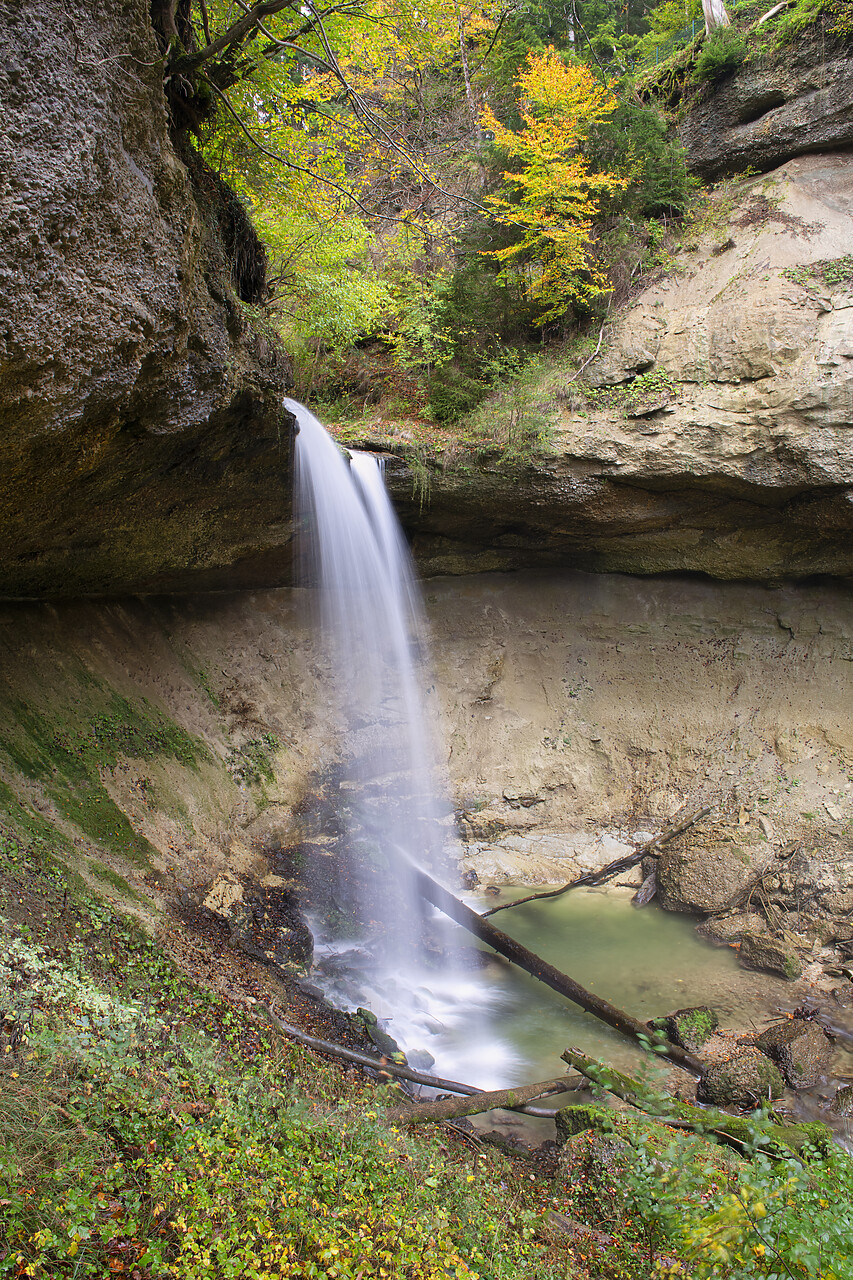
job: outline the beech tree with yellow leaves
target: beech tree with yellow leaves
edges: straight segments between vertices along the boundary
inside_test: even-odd
[[[501,276],[506,283],[522,281],[528,297],[541,309],[540,322],[561,318],[574,300],[589,299],[604,291],[605,280],[592,255],[593,223],[601,196],[625,185],[624,180],[611,174],[592,171],[582,149],[591,128],[609,116],[618,105],[611,91],[598,83],[588,67],[578,63],[567,64],[551,45],[541,53],[530,53],[517,82],[521,128],[515,132],[501,123],[490,109],[483,111],[483,126],[493,134],[496,145],[516,164],[504,173],[504,191],[485,200],[496,219],[515,234],[512,244],[487,251],[502,264]]]

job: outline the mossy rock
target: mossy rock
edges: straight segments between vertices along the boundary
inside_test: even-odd
[[[819,1024],[810,1020],[793,1018],[769,1028],[757,1039],[756,1046],[771,1059],[777,1063],[786,1081],[792,1088],[801,1089],[812,1087],[828,1074],[832,1056],[832,1047],[826,1034]]]
[[[779,976],[789,980],[795,980],[802,975],[802,963],[794,950],[777,940],[766,936],[746,932],[742,935],[739,952],[739,962],[742,967]]]
[[[579,1134],[590,1130],[609,1133],[616,1127],[617,1114],[606,1107],[591,1103],[587,1104],[573,1104],[560,1108],[555,1115],[555,1121],[558,1147],[562,1145]]]
[[[697,1098],[701,1101],[720,1106],[735,1106],[745,1109],[755,1109],[762,1101],[778,1099],[784,1093],[785,1084],[777,1067],[758,1049],[751,1047],[741,1047],[729,1057],[710,1063],[703,1071],[697,1090]]]
[[[670,1042],[683,1048],[689,1052],[694,1053],[700,1049],[716,1031],[719,1025],[719,1020],[715,1011],[706,1005],[682,1009],[647,1023],[651,1031],[663,1031]]]

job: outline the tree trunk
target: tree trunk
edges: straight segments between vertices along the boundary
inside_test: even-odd
[[[498,952],[552,989],[623,1034],[642,1044],[649,1042],[651,1034],[647,1026],[603,999],[588,991],[572,979],[504,933],[456,898],[421,870],[413,868],[418,891],[436,907]],[[697,1076],[701,1074],[702,1064],[679,1047],[667,1043],[661,1050],[663,1056]]]
[[[730,25],[730,19],[725,7],[724,0],[702,0],[702,4],[707,34],[711,33],[716,28]]]
[[[830,1148],[833,1134],[821,1123],[795,1124],[762,1123],[758,1126],[752,1117],[736,1116],[713,1108],[703,1109],[680,1101],[666,1094],[657,1094],[645,1085],[589,1057],[576,1049],[568,1049],[560,1056],[592,1082],[670,1127],[712,1136],[748,1157],[758,1148],[769,1154],[785,1156],[798,1151],[807,1145]]]
[[[514,1110],[535,1099],[573,1090],[577,1077],[572,1080],[565,1077],[550,1081],[498,1091],[484,1092],[464,1098],[444,1099],[389,1111],[386,1118],[393,1124],[415,1124],[440,1121],[478,1114],[495,1109]]]

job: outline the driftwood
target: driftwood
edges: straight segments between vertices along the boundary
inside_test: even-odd
[[[428,901],[506,958],[555,991],[623,1034],[644,1045],[649,1041],[650,1033],[646,1025],[585,988],[506,934],[456,898],[421,870],[413,868],[417,889]],[[702,1064],[678,1046],[662,1044],[659,1051],[672,1062],[697,1076],[701,1074]]]
[[[568,1049],[560,1056],[589,1080],[669,1127],[712,1137],[748,1156],[759,1149],[770,1155],[789,1156],[807,1145],[824,1146],[833,1140],[827,1127],[818,1123],[796,1124],[767,1123],[758,1127],[752,1118],[732,1115],[714,1108],[703,1109],[680,1101],[667,1094],[659,1094],[642,1083],[591,1058],[576,1049]]]
[[[555,1080],[497,1091],[483,1092],[464,1099],[443,1099],[387,1112],[387,1119],[396,1124],[415,1124],[440,1121],[469,1116],[495,1109],[516,1110],[535,1099],[574,1090],[577,1078],[562,1077]]]
[[[280,1034],[319,1053],[374,1070],[380,1074],[400,1079],[437,1090],[473,1097],[483,1097],[483,1091],[475,1086],[423,1073],[390,1061],[384,1057],[380,1058],[311,1036],[300,1029],[282,1021],[266,1005],[256,1004],[265,1017]],[[518,1105],[510,1108],[538,1118],[552,1118],[553,1111],[522,1105]],[[577,1076],[573,1083],[567,1075],[563,1089],[569,1089],[577,1085]]]
[[[557,889],[539,892],[492,908],[482,913],[482,917],[489,917],[501,911],[537,900],[556,898],[576,888],[583,887],[593,887],[604,883],[612,877],[636,866],[647,856],[653,856],[658,848],[693,825],[711,812],[711,807],[707,806],[698,810],[676,823],[672,824],[651,840],[637,848],[630,854],[613,861],[598,871],[586,873]]]

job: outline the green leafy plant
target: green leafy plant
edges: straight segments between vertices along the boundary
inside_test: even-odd
[[[708,36],[703,44],[694,72],[695,79],[701,83],[711,83],[732,72],[745,61],[747,54],[747,43],[744,35],[733,26],[716,27]]]

